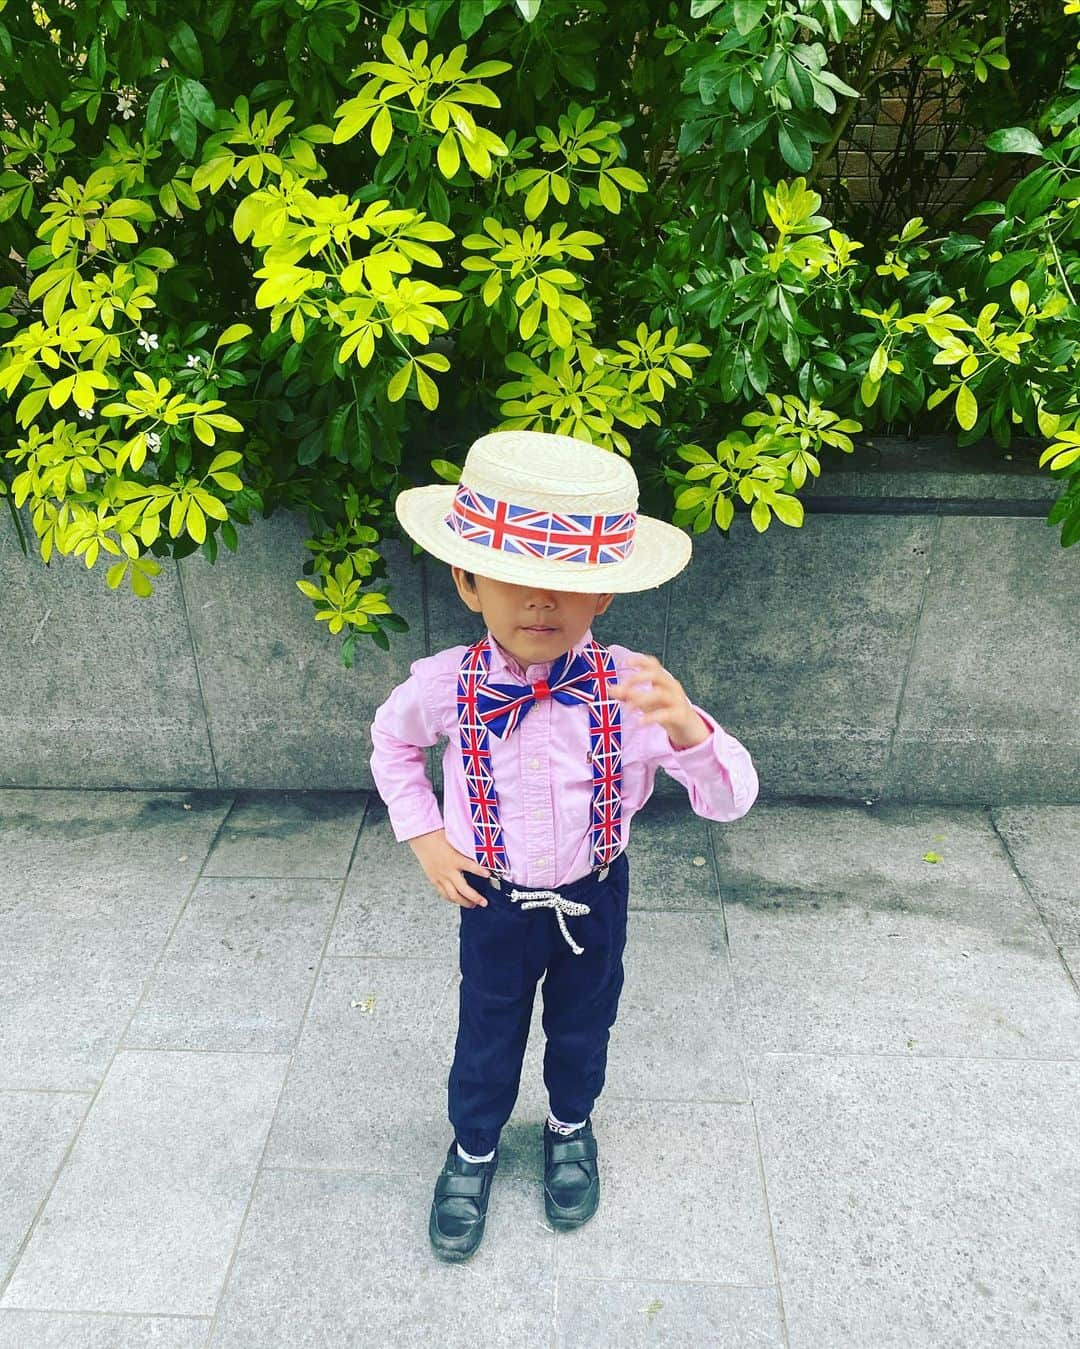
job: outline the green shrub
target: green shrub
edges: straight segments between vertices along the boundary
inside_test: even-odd
[[[257,0],[249,6],[140,0],[137,24],[129,0],[0,0],[5,285],[0,290],[3,475],[14,524],[27,501],[40,552],[113,559],[106,580],[148,596],[161,557],[238,548],[237,527],[284,504],[307,511],[312,535],[301,587],[351,663],[358,634],[383,646],[407,624],[393,609],[380,540],[398,531],[391,504],[398,490],[437,475],[454,482],[470,440],[487,429],[525,427],[575,434],[635,459],[645,509],[697,530],[729,527],[740,501],[757,529],[803,523],[799,490],[864,429],[959,427],[959,443],[1023,434],[1052,440],[1040,459],[1065,485],[1050,514],[1066,547],[1080,538],[1080,443],[1077,383],[1080,66],[1074,56],[1077,3],[1018,25],[1003,2],[918,36],[917,7],[856,0],[588,0],[426,0]],[[897,222],[885,245],[850,234],[859,212],[820,170],[857,103],[890,87],[874,63],[907,55],[921,79],[959,81],[991,150],[1038,160],[1002,199],[975,200],[962,215],[977,230],[932,230],[919,215]],[[1039,53],[1036,85],[1011,78],[1010,43]]]

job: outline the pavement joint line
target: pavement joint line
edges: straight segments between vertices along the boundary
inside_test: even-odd
[[[901,723],[907,686],[913,662],[928,592],[930,579],[939,547],[943,522],[939,513],[933,520],[926,552],[926,562],[919,594],[917,614],[912,622],[911,637],[897,694],[892,722],[888,729],[888,741],[881,770],[882,788],[890,781],[893,762],[895,741]],[[882,794],[871,790],[866,794],[877,799]]]
[[[1064,956],[1063,949],[1055,940],[1045,916],[1037,904],[1022,874],[1016,864],[1006,840],[998,828],[993,807],[987,807],[986,812],[987,820],[1004,853],[1009,866],[1016,877],[1030,905],[1043,927],[1074,990],[1080,997],[1080,987]]]
[[[939,1060],[944,1062],[1039,1063],[1080,1063],[1080,1057],[1042,1056],[955,1054],[921,1054],[882,1050],[850,1051],[808,1050],[752,1051],[759,1057],[791,1057],[849,1059],[877,1059],[894,1058],[910,1060]]]
[[[733,1014],[732,1019],[731,1042],[737,1054],[748,1100],[737,1104],[749,1105],[760,1191],[765,1212],[765,1220],[773,1271],[780,1323],[785,1349],[790,1349],[790,1339],[774,1230],[758,1120],[754,1099],[754,1080],[748,1069],[744,1036],[740,1032],[743,1021],[736,978],[731,956],[731,950],[716,845],[716,832],[711,821],[706,826],[709,848],[708,855],[719,901],[726,967],[727,984],[731,994]]]
[[[567,1276],[577,1280],[599,1283],[622,1283],[633,1282],[673,1284],[707,1288],[732,1288],[770,1290],[775,1288],[775,1284],[755,1282],[747,1283],[723,1280],[691,1279],[670,1277],[659,1275],[641,1279],[637,1276],[597,1275],[582,1273],[575,1273]]]
[[[318,987],[327,948],[336,925],[349,875],[364,828],[373,793],[367,792],[364,798],[363,808],[344,875],[340,880],[338,895],[327,926],[326,932],[292,1048],[288,1052],[288,1061],[280,1085],[278,1095],[248,1193],[212,1314],[206,1342],[212,1341],[253,1200],[263,1169],[263,1163],[268,1145],[276,1124],[294,1061],[296,1049],[302,1038],[313,998]]]
[[[178,1313],[165,1311],[151,1311],[103,1310],[99,1308],[16,1306],[11,1305],[0,1308],[0,1326],[5,1312],[34,1312],[58,1316],[70,1316],[135,1319],[142,1321],[149,1319],[167,1319],[184,1322],[208,1322],[210,1317],[203,1315]]]
[[[340,882],[348,877],[348,872],[344,875],[320,876],[305,873],[299,874],[275,876],[258,874],[224,873],[206,873],[201,879],[219,880],[236,880],[248,882],[267,881],[290,881],[294,882],[303,881]]]
[[[177,558],[174,562],[174,569],[180,593],[184,629],[188,636],[202,711],[207,745],[216,789],[221,790],[221,780],[215,756],[210,712],[204,692],[198,655],[194,638],[182,575],[182,571]]]
[[[560,1273],[558,1263],[558,1249],[554,1242],[551,1242],[551,1257],[553,1277],[552,1304],[552,1349],[557,1349],[558,1345],[559,1286],[560,1282]],[[541,1224],[554,1234],[554,1231],[546,1222]]]

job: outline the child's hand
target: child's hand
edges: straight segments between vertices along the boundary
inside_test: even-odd
[[[462,871],[469,871],[482,876],[490,875],[489,870],[456,850],[448,841],[444,828],[407,840],[426,875],[441,897],[462,907],[486,906],[488,901],[465,881]]]
[[[656,657],[644,654],[630,662],[637,672],[623,677],[611,690],[612,696],[640,712],[639,724],[655,722],[663,727],[675,748],[686,748],[704,741],[712,732],[692,706],[680,683],[662,665]],[[647,683],[652,685],[648,688],[640,687]]]

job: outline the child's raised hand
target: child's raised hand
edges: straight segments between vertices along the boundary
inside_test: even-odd
[[[639,713],[638,724],[657,723],[663,727],[673,745],[681,749],[700,743],[708,737],[711,731],[693,707],[681,685],[662,665],[657,657],[643,654],[629,662],[636,672],[623,676],[611,690],[611,695]]]
[[[448,842],[444,828],[407,840],[426,875],[441,897],[462,907],[487,906],[487,899],[468,884],[462,873],[468,871],[481,876],[489,876],[489,870],[457,850]]]

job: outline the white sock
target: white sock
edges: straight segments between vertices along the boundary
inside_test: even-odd
[[[457,1147],[458,1155],[463,1159],[472,1163],[486,1162],[491,1160],[495,1154],[494,1149],[485,1156],[474,1156],[465,1151],[458,1142]]]
[[[547,1126],[554,1131],[563,1134],[568,1134],[573,1132],[584,1125],[586,1121],[583,1120],[575,1124],[570,1124],[559,1121],[549,1112],[547,1122]]]

